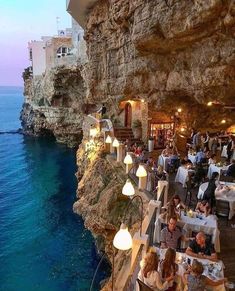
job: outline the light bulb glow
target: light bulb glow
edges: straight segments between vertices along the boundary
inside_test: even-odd
[[[137,168],[136,176],[139,177],[146,177],[147,176],[147,172],[143,165],[139,165],[138,170]]]
[[[220,121],[222,122],[220,123],[225,124],[226,122],[226,120],[224,119]]]
[[[124,159],[124,164],[133,164],[133,162],[132,158],[128,153]]]
[[[181,110],[183,109],[179,108],[177,110],[179,113],[183,111]]]
[[[212,106],[212,101],[211,101],[207,103],[207,106]]]
[[[105,143],[111,144],[112,142],[112,138],[108,135],[105,141]]]
[[[116,234],[114,238],[113,243],[114,247],[120,250],[127,250],[131,248],[132,248],[132,238],[129,232],[127,226],[126,228],[125,224],[122,224],[119,231]]]
[[[132,196],[135,194],[135,190],[130,180],[128,178],[125,184],[122,189],[122,193],[123,195]]]
[[[90,136],[94,138],[98,133],[98,132],[97,128],[91,128],[90,131]]]
[[[114,146],[112,147],[119,147],[119,145],[120,145],[118,140],[115,138],[112,145]]]

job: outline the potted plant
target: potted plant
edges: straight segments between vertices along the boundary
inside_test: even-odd
[[[138,119],[137,119],[133,121],[132,126],[133,134],[135,139],[141,139],[142,135],[142,124],[140,120]]]
[[[154,137],[152,136],[151,135],[148,139],[148,151],[151,152],[154,150]]]

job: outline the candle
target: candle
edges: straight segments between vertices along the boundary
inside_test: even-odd
[[[193,217],[193,212],[191,208],[189,211],[189,217],[193,218],[191,217]]]

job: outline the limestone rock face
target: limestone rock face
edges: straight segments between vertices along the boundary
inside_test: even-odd
[[[83,114],[82,110],[84,102],[85,90],[84,82],[81,76],[80,69],[76,66],[61,66],[46,72],[44,76],[31,79],[29,78],[25,79],[25,102],[21,114],[22,125],[24,133],[34,135],[50,135],[54,136],[58,142],[64,143],[70,146],[76,146],[81,142],[82,136],[82,126]]]
[[[90,12],[87,18],[85,33],[88,57],[87,81],[89,90],[88,95],[92,102],[110,102],[110,109],[113,100],[117,101],[133,97],[143,98],[157,108],[167,108],[178,105],[185,105],[187,112],[197,111],[199,104],[202,115],[195,125],[200,127],[209,121],[211,127],[218,125],[218,121],[205,105],[209,101],[215,100],[227,104],[235,103],[235,5],[234,1],[208,0],[147,0],[99,0]],[[221,107],[217,118],[226,117],[229,124],[235,122],[235,113]],[[186,122],[193,124],[192,115],[188,114]]]
[[[128,204],[129,198],[121,194],[122,188],[125,183],[126,179],[124,168],[116,162],[111,157],[107,156],[103,147],[102,142],[97,142],[93,151],[86,151],[85,146],[88,141],[84,139],[83,140],[77,152],[77,159],[79,183],[77,193],[78,201],[74,203],[73,211],[82,216],[84,220],[86,228],[88,228],[96,239],[98,248],[104,250],[111,260],[111,250],[113,238],[123,221],[126,208]],[[137,202],[130,205],[127,212],[125,224],[132,226],[130,230],[132,234],[140,227],[140,204]],[[120,272],[124,264],[126,264],[130,255],[130,252],[115,252],[115,274]],[[148,200],[143,198],[144,202],[144,208],[147,208]],[[109,284],[102,290],[110,290]]]

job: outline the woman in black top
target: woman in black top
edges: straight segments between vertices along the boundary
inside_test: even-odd
[[[211,208],[212,210],[215,205],[215,190],[217,186],[216,183],[218,176],[219,178],[219,173],[215,172],[213,172],[208,184],[208,186],[204,193],[203,198],[203,200],[205,200],[209,202]]]

